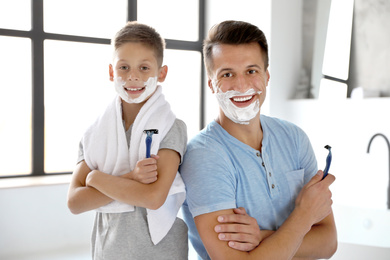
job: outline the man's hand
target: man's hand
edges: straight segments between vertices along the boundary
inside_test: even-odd
[[[249,216],[244,208],[241,207],[233,210],[235,214],[226,215],[222,215],[217,218],[218,222],[222,224],[215,226],[215,230],[218,234],[218,238],[223,241],[228,241],[229,247],[242,251],[250,251],[257,247],[263,239],[267,237],[272,234],[272,231],[268,232],[264,231],[260,231],[260,229],[256,219]]]
[[[317,174],[303,187],[298,196],[295,202],[295,207],[303,211],[306,216],[310,217],[311,221],[310,222],[314,224],[322,220],[332,212],[331,206],[333,202],[331,198],[332,194],[329,188],[330,185],[335,181],[335,177],[333,175],[329,174],[322,180],[323,173],[320,169]]]
[[[134,170],[128,173],[121,176],[122,177],[130,179],[144,184],[148,184],[152,183],[156,181],[158,177],[157,168],[157,161],[160,157],[157,155],[151,155],[151,158],[148,158],[138,161]]]

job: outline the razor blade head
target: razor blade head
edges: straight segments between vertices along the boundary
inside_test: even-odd
[[[329,149],[327,150],[330,150],[331,146],[327,145],[323,148]]]
[[[158,134],[158,129],[148,129],[143,131],[145,132],[143,133],[150,134]]]

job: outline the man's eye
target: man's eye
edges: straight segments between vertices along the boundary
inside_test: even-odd
[[[249,69],[248,74],[254,74],[258,71],[254,70],[250,70]]]
[[[228,77],[232,77],[234,75],[231,73],[227,73],[223,74],[223,77],[228,78]]]

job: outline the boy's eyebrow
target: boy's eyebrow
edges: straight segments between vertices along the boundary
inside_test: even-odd
[[[128,60],[126,59],[118,59],[118,62],[128,62]],[[149,59],[144,59],[140,61],[143,62],[154,62]]]

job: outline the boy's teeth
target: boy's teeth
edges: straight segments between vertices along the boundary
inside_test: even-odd
[[[138,91],[143,89],[141,88],[126,88],[126,90],[131,91]]]
[[[251,96],[247,97],[236,97],[232,99],[236,102],[244,102],[249,100],[253,97]]]

